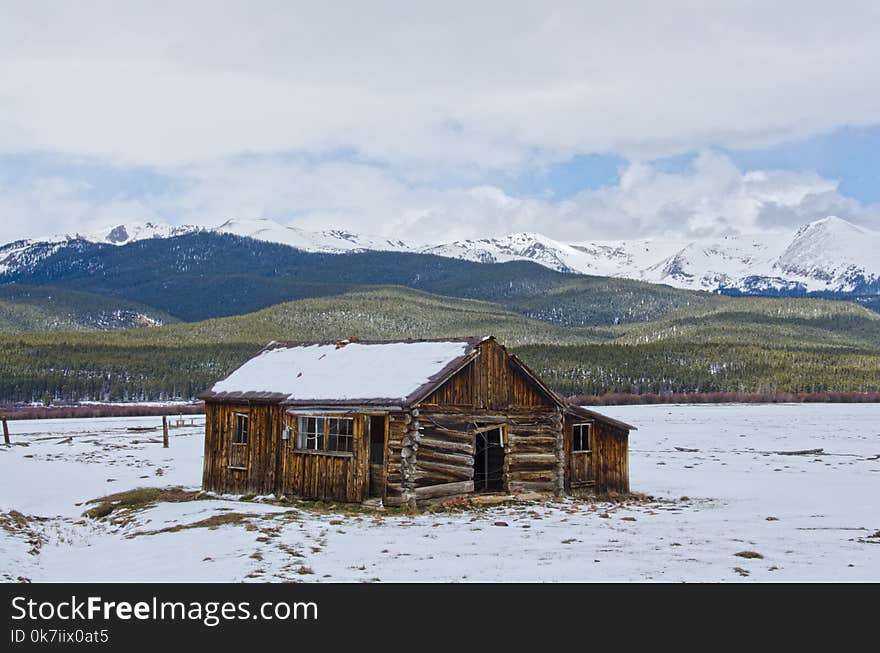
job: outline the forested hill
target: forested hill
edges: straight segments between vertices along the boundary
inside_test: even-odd
[[[308,298],[280,304],[252,314],[161,327],[102,333],[55,333],[0,336],[0,399],[7,401],[58,400],[133,400],[191,398],[258,351],[268,340],[341,338],[354,336],[376,339],[494,334],[538,372],[554,389],[565,394],[696,392],[763,392],[880,391],[880,316],[853,304],[814,300],[735,298],[705,295],[706,301],[666,308],[659,319],[629,323],[571,326],[528,317],[501,302],[461,299],[398,287],[372,287],[327,297]]]
[[[63,288],[11,284],[0,286],[0,333],[20,333],[54,331],[99,331],[163,325],[178,322],[176,318],[158,309],[131,301]]]

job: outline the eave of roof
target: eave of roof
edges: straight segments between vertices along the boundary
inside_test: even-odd
[[[286,399],[288,395],[281,393],[259,392],[213,392],[209,390],[198,394],[197,398],[204,401],[208,401],[228,403],[257,402],[255,403],[279,403]]]
[[[566,413],[579,417],[596,420],[625,430],[632,431],[638,430],[637,427],[616,419],[612,418],[590,409],[577,405],[568,405],[565,409]]]

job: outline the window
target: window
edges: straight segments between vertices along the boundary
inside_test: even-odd
[[[298,429],[297,448],[305,450],[324,450],[324,442],[325,419],[317,417],[300,417],[298,421]]]
[[[307,417],[298,417],[295,450],[334,453],[353,453],[353,418]]]
[[[327,451],[353,452],[353,419],[349,418],[332,418],[328,420],[328,442]]]
[[[573,425],[572,438],[572,451],[591,451],[591,424],[587,423]]]
[[[233,445],[247,445],[248,441],[248,416],[245,414],[236,413],[234,416],[234,426],[232,440]]]

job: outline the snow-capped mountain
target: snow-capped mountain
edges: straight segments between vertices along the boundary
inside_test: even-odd
[[[414,251],[415,248],[402,241],[375,236],[360,235],[341,230],[330,230],[314,232],[290,226],[285,226],[267,219],[231,219],[211,230],[220,233],[227,233],[269,242],[283,244],[303,250],[313,252],[338,253],[373,250],[386,251]]]
[[[115,245],[122,245],[136,241],[154,238],[168,238],[179,236],[198,231],[199,227],[188,225],[176,226],[165,224],[159,224],[150,222],[125,225],[120,225],[84,236],[77,234],[73,236],[67,235],[56,238],[60,240],[69,240],[73,238],[80,238],[92,242],[102,242]]]
[[[829,216],[803,226],[789,238],[778,236],[732,236],[689,242],[655,239],[616,241],[579,241],[564,243],[534,233],[520,233],[499,238],[459,241],[420,250],[433,254],[488,263],[515,260],[530,260],[558,271],[635,279],[698,290],[738,290],[743,292],[798,291],[856,292],[868,285],[880,283],[880,233],[853,224],[837,217]]]
[[[143,240],[157,238],[171,238],[199,232],[230,234],[262,241],[287,245],[304,251],[330,253],[335,254],[356,251],[416,251],[420,249],[398,240],[354,234],[343,230],[331,230],[314,232],[283,225],[267,219],[231,219],[214,228],[191,225],[173,225],[152,222],[127,224],[89,233],[62,234],[39,239],[18,240],[0,247],[0,274],[19,271],[27,271],[37,263],[63,248],[82,241],[120,246]]]
[[[74,238],[78,238],[89,241],[121,245],[149,238],[168,238],[196,232],[210,232],[230,234],[268,242],[287,245],[304,251],[334,253],[371,250],[392,251],[414,251],[413,247],[403,242],[385,238],[355,234],[342,230],[310,231],[295,227],[282,225],[269,219],[244,219],[232,218],[216,227],[210,228],[191,225],[174,226],[149,222],[127,226],[122,225],[83,236],[79,234],[55,237],[49,240],[62,242]]]
[[[425,247],[390,238],[352,233],[344,230],[309,231],[263,219],[231,219],[214,228],[148,223],[116,226],[93,234],[71,234],[44,239],[19,241],[0,247],[0,273],[25,270],[64,247],[83,241],[119,245],[150,238],[171,238],[197,232],[223,233],[291,246],[304,251],[330,253],[381,251],[424,253],[485,263],[527,260],[561,272],[628,278],[692,289],[715,291],[737,291],[756,294],[771,292],[877,292],[880,286],[880,233],[831,216],[806,224],[789,237],[771,236],[732,236],[696,241],[645,239],[616,241],[584,240],[564,243],[536,233],[518,233],[496,238],[464,240]]]

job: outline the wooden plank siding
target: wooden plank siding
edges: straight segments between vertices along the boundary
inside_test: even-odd
[[[486,340],[480,344],[479,354],[476,358],[421,401],[418,407],[426,409],[433,407],[463,407],[496,411],[503,411],[511,407],[546,407],[556,405],[532,381],[512,367],[506,349],[493,340]]]
[[[594,445],[596,460],[595,464],[596,474],[596,488],[603,492],[611,492],[628,493],[630,489],[629,480],[628,457],[628,433],[624,430],[596,421],[594,429],[596,435]]]
[[[209,491],[237,494],[268,494],[309,499],[358,502],[366,498],[369,490],[369,442],[365,436],[364,415],[353,416],[353,453],[346,454],[300,452],[295,450],[297,419],[278,404],[232,404],[206,402],[206,427],[203,487]],[[249,416],[248,442],[241,458],[239,446],[232,443],[233,424],[236,413]],[[281,435],[286,422],[291,428],[290,440],[284,441]],[[245,461],[244,469],[239,468],[241,459]]]
[[[349,502],[359,502],[367,498],[369,490],[369,442],[366,436],[365,416],[327,412],[326,417],[341,417],[353,419],[353,451],[349,453],[315,452],[298,450],[296,446],[298,414],[294,411],[290,411],[284,416],[291,431],[290,440],[281,447],[283,452],[280,477],[277,486],[276,494],[304,499]]]
[[[205,490],[233,494],[270,494],[275,493],[278,456],[277,444],[281,439],[282,408],[276,404],[230,404],[206,402],[206,424],[205,453],[203,471],[203,486]],[[232,453],[233,447],[241,446],[232,444],[235,414],[244,414],[248,416],[248,441],[246,446],[241,447],[245,453],[241,458]],[[230,463],[246,461],[246,469],[233,468]]]
[[[588,420],[567,415],[565,419],[564,432],[565,459],[568,461],[565,467],[565,491],[570,494],[579,495],[613,492],[628,493],[630,488],[629,481],[628,454],[628,431],[597,420]],[[572,452],[572,437],[574,424],[589,423],[591,427],[592,449],[588,452]]]

